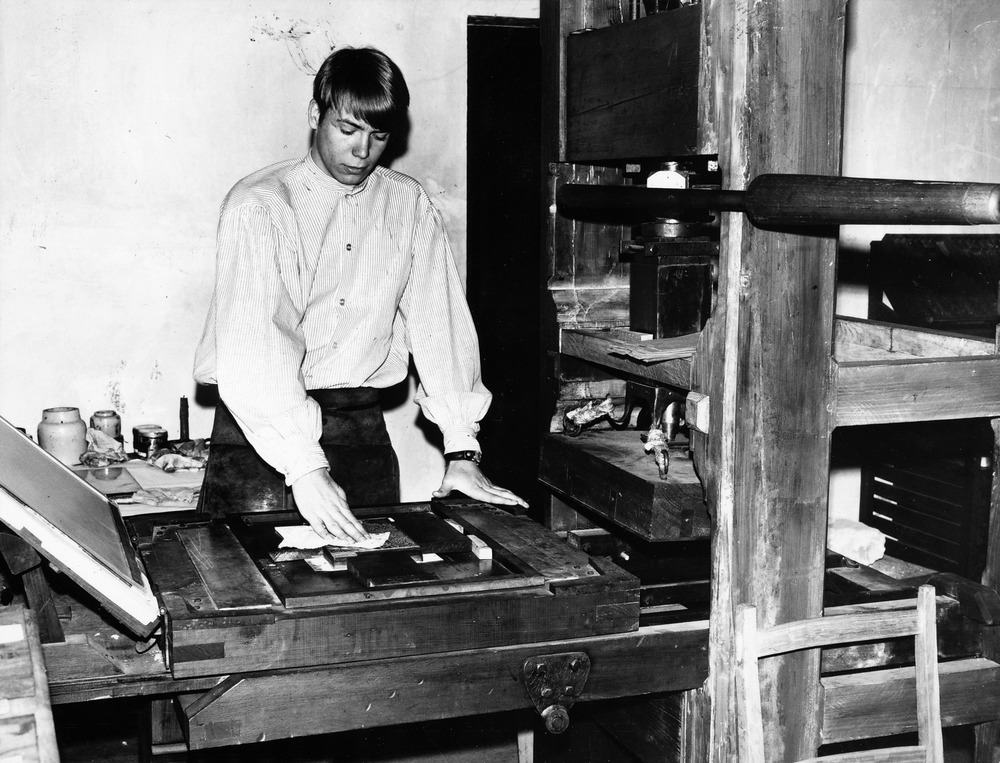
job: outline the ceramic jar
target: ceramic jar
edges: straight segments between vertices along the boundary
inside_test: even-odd
[[[113,410],[101,410],[96,412],[91,416],[90,423],[90,427],[100,431],[109,437],[122,442],[121,423],[121,419],[118,413]]]
[[[75,407],[55,407],[43,410],[37,432],[39,445],[46,451],[65,464],[71,466],[79,464],[81,455],[88,449],[86,436],[87,426],[81,417],[79,409]]]

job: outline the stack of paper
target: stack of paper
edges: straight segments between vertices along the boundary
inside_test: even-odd
[[[676,337],[657,339],[633,343],[616,342],[608,354],[625,356],[646,364],[693,357],[699,334],[690,334]]]

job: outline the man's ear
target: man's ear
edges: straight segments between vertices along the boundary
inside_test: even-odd
[[[318,128],[320,121],[320,111],[319,106],[315,100],[311,100],[308,109],[308,120],[310,128],[314,130]]]

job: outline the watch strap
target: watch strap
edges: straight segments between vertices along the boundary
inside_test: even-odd
[[[444,454],[445,461],[448,463],[461,460],[470,461],[477,464],[481,463],[482,456],[481,451],[475,450],[466,450],[462,451],[456,451]]]

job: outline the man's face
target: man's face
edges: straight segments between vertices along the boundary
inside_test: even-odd
[[[332,108],[328,110],[320,123],[319,105],[312,101],[309,108],[309,124],[315,131],[313,154],[318,164],[337,180],[345,185],[357,185],[364,181],[376,166],[387,145],[389,133],[376,130],[363,120]]]

